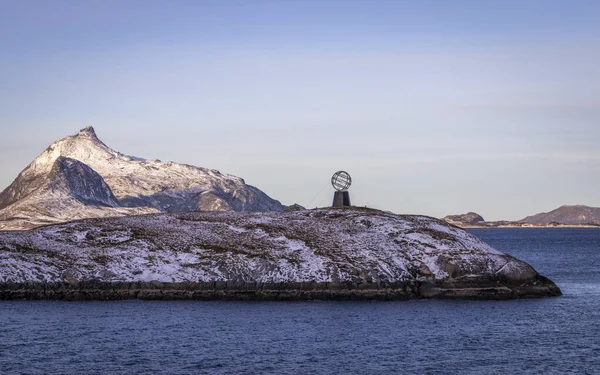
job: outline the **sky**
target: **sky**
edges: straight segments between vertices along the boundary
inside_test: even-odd
[[[285,204],[299,203],[309,208],[330,205],[333,197],[330,176],[343,169],[352,174],[351,203],[395,212],[441,216],[475,211],[488,220],[514,220],[566,204],[600,205],[600,1],[590,0],[395,0],[391,1],[275,0],[172,1],[84,0],[0,0],[0,190],[8,186],[22,169],[54,141],[91,124],[107,146],[129,155],[186,163],[237,175]]]

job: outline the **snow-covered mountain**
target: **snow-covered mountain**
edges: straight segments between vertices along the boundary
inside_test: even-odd
[[[273,299],[339,298],[399,299],[431,297],[458,298],[510,298],[559,295],[561,290],[549,280],[538,274],[529,264],[494,249],[466,231],[431,217],[399,215],[363,208],[301,210],[278,213],[198,212],[86,220],[25,231],[0,233],[0,298],[192,298]]]
[[[142,159],[125,155],[111,149],[98,139],[93,127],[86,127],[73,136],[63,138],[52,144],[18,175],[15,181],[0,194],[0,230],[28,229],[44,224],[84,218],[129,215],[160,212],[181,212],[201,210],[214,211],[282,211],[285,207],[255,187],[245,184],[243,179],[214,170],[176,163]]]

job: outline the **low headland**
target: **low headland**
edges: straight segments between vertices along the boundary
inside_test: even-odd
[[[174,300],[404,300],[426,298],[478,299],[509,299],[560,295],[561,291],[552,281],[536,272],[529,264],[496,250],[462,229],[432,217],[396,214],[365,208],[349,207],[253,213],[235,212],[198,212],[90,219],[43,227],[27,231],[0,232],[0,299],[110,300],[131,299]]]

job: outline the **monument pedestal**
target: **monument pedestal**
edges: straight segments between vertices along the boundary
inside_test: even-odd
[[[351,206],[349,192],[347,191],[336,191],[334,194],[333,205],[331,206],[336,207],[347,207]]]

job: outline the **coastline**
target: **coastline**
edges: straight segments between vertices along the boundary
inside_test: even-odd
[[[359,283],[288,282],[284,283],[206,282],[165,283],[156,281],[144,282],[112,282],[84,281],[73,283],[0,283],[0,300],[52,300],[75,301],[110,300],[188,300],[271,301],[403,301],[419,299],[501,300],[550,297],[563,295],[560,288],[547,278],[538,274],[535,279],[522,283],[499,277],[466,278],[443,282],[421,282],[415,281],[387,284]]]
[[[491,226],[481,225],[459,226],[461,225],[451,224],[460,228],[465,229],[485,229],[508,228],[515,228],[552,229],[578,228],[596,228],[596,229],[600,228],[600,225],[570,225],[566,224],[554,225],[493,225]]]

